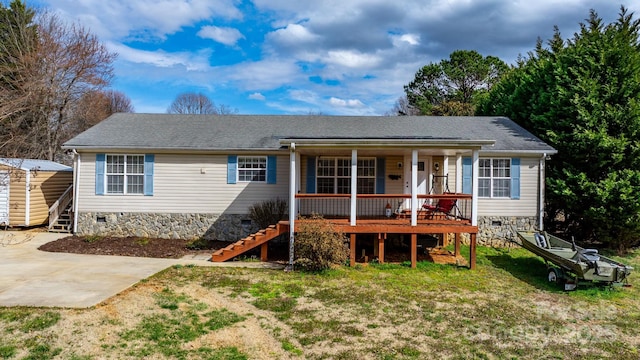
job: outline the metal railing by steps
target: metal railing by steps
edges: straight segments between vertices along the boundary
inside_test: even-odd
[[[261,246],[261,261],[267,261],[267,242],[289,231],[289,225],[280,223],[278,224],[272,225],[231,244],[224,248],[218,250],[213,253],[211,259],[212,262],[223,262],[233,258],[259,246]]]

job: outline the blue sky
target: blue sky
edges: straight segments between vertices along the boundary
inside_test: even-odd
[[[607,21],[617,18],[621,4],[639,13],[640,5],[631,1],[589,0],[332,0],[321,1],[277,0],[43,0],[27,1],[27,5],[47,8],[57,13],[66,21],[79,23],[97,35],[110,51],[118,53],[112,87],[130,97],[137,113],[164,113],[177,94],[184,92],[202,92],[216,103],[236,108],[240,114],[301,114],[321,112],[330,115],[381,115],[390,109],[421,66],[441,60],[457,49],[477,50],[484,55],[495,55],[509,63],[534,48],[537,38],[549,39],[556,24],[565,38],[577,31],[579,23],[588,17],[591,8]]]

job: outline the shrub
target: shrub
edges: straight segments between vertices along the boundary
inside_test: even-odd
[[[186,248],[190,250],[201,250],[210,249],[212,248],[211,244],[212,242],[202,237],[201,237],[191,241],[186,244]]]
[[[259,228],[264,229],[270,225],[278,223],[281,220],[285,219],[287,214],[288,206],[287,202],[281,199],[274,199],[263,201],[255,204],[249,207],[249,216],[252,221],[257,224]]]
[[[322,270],[330,268],[334,264],[343,264],[350,253],[348,249],[345,245],[346,237],[342,232],[335,230],[329,222],[321,217],[315,216],[308,221],[302,222],[297,226],[297,230],[295,238],[295,265],[305,270],[316,271]]]

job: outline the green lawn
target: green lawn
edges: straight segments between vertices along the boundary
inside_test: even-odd
[[[172,359],[409,359],[443,358],[456,359],[638,359],[640,303],[638,274],[632,273],[629,288],[584,287],[572,292],[564,292],[546,282],[546,270],[542,260],[519,248],[499,249],[478,247],[478,270],[420,262],[416,270],[404,265],[371,265],[336,269],[317,274],[233,268],[174,267],[156,275],[99,307],[86,310],[12,308],[0,308],[0,358],[15,359],[113,359],[150,357]],[[640,252],[618,259],[640,269]]]

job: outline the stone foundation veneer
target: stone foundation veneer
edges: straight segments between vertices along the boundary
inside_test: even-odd
[[[229,214],[189,214],[175,213],[171,214],[155,213],[78,213],[78,235],[123,236],[153,237],[175,239],[196,239],[201,237],[212,240],[236,241],[258,230],[257,226],[252,224],[247,215]],[[478,223],[479,231],[477,237],[478,245],[493,246],[499,247],[507,245],[510,239],[515,239],[514,229],[521,230],[533,230],[537,228],[538,222],[537,217],[478,217]],[[463,233],[462,242],[468,244],[468,236]],[[454,236],[450,235],[451,242]]]
[[[172,239],[196,239],[201,237],[211,240],[236,241],[258,230],[251,222],[246,215],[228,214],[207,214],[159,213],[134,213],[86,212],[78,214],[78,223],[77,234],[80,235],[152,237]]]
[[[538,217],[508,217],[492,216],[490,217],[478,217],[478,226],[479,228],[477,238],[478,245],[492,246],[499,247],[507,245],[510,240],[515,240],[516,237],[515,230],[519,230],[532,231],[538,228]]]

